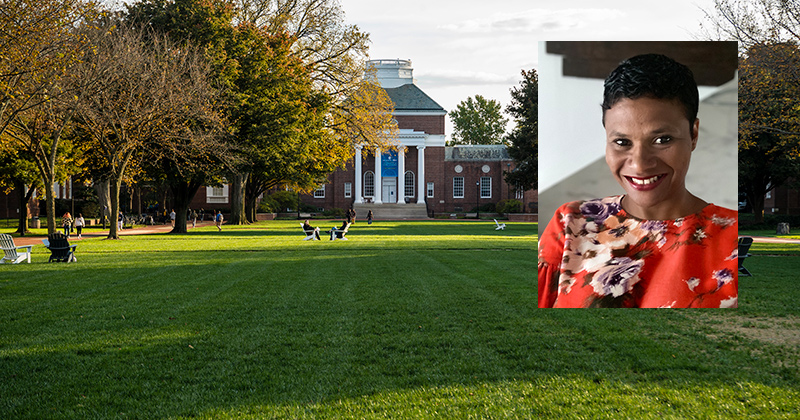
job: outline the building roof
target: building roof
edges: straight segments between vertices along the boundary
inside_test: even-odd
[[[458,145],[445,148],[445,161],[499,161],[510,160],[506,145]]]
[[[385,90],[394,104],[395,111],[446,111],[441,106],[432,99],[414,84],[407,84],[394,88],[386,88]]]

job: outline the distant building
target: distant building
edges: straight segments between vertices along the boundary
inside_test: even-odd
[[[378,80],[394,104],[393,114],[399,129],[397,151],[368,150],[356,146],[354,159],[345,169],[336,171],[328,177],[328,182],[313,193],[301,197],[303,202],[318,209],[353,208],[361,215],[372,209],[377,218],[410,218],[427,217],[443,213],[471,212],[477,207],[512,198],[520,200],[527,210],[535,208],[536,196],[535,191],[518,191],[504,181],[504,173],[516,169],[504,145],[466,146],[445,147],[445,121],[446,111],[415,84],[411,62],[407,60],[374,60],[369,63],[376,69]]]

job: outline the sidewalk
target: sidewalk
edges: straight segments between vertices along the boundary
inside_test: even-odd
[[[800,244],[800,239],[794,239],[778,238],[770,237],[752,236],[754,243],[771,243],[794,244]]]
[[[118,233],[121,236],[147,234],[168,233],[173,229],[169,223],[164,225],[157,225],[149,226],[145,225],[132,229],[124,229]],[[98,230],[92,229],[82,233],[82,239],[78,239],[75,233],[71,234],[69,238],[71,243],[77,243],[83,240],[94,238],[106,238],[110,230]],[[17,246],[35,245],[42,245],[42,239],[47,239],[46,235],[35,236],[15,237],[14,241]],[[197,227],[214,226],[214,221],[197,222]],[[188,230],[191,231],[191,223],[188,223]],[[62,232],[62,229],[57,230]]]

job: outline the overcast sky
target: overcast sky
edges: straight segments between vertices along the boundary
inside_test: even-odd
[[[711,10],[714,0],[679,0],[652,2],[628,0],[601,2],[585,0],[573,1],[475,0],[409,0],[401,1],[363,0],[341,0],[347,22],[370,34],[371,42],[370,55],[372,59],[411,59],[417,85],[448,111],[453,110],[459,102],[477,94],[499,101],[504,108],[510,101],[509,90],[520,82],[520,70],[537,68],[537,42],[548,40],[694,40],[703,16],[702,8]],[[447,136],[453,131],[447,117]]]

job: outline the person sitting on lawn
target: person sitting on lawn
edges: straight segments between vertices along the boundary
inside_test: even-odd
[[[308,220],[305,220],[303,226],[303,230],[308,233],[313,231],[317,240],[320,240],[319,229],[318,227],[314,227],[310,225]]]

